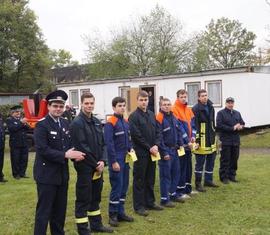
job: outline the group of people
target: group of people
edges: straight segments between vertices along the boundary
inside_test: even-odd
[[[237,182],[236,175],[240,141],[239,131],[243,129],[245,124],[239,112],[234,109],[234,99],[230,97],[226,99],[226,107],[217,113],[216,122],[214,108],[212,102],[208,99],[207,90],[198,90],[198,103],[191,109],[187,104],[187,91],[182,89],[176,92],[177,97],[174,104],[167,98],[162,97],[159,104],[160,109],[157,116],[148,108],[149,96],[146,91],[139,91],[137,95],[137,109],[129,115],[128,121],[125,117],[126,110],[126,100],[121,97],[115,97],[112,101],[112,107],[114,114],[108,118],[104,128],[101,123],[93,114],[95,103],[95,97],[90,93],[84,93],[81,97],[81,111],[71,123],[62,117],[65,103],[68,97],[64,91],[58,90],[49,94],[46,98],[48,105],[48,115],[37,123],[34,133],[36,152],[34,167],[34,177],[37,186],[38,200],[36,208],[34,235],[46,235],[48,223],[52,234],[64,234],[64,227],[67,202],[69,173],[68,160],[72,160],[77,173],[75,211],[75,221],[79,235],[89,235],[92,231],[112,233],[114,229],[103,225],[100,208],[101,196],[103,185],[103,173],[105,165],[108,165],[111,189],[109,197],[109,224],[114,227],[119,226],[120,222],[133,222],[134,218],[126,213],[125,208],[126,197],[129,186],[129,172],[131,162],[133,166],[133,208],[136,214],[147,217],[150,209],[160,211],[166,208],[173,208],[177,202],[182,203],[199,192],[206,192],[205,187],[219,187],[213,180],[213,173],[216,154],[216,131],[218,131],[221,143],[221,153],[219,175],[220,181],[226,184],[230,182]],[[158,161],[160,185],[160,203],[156,203],[154,190],[156,167]],[[195,189],[192,189],[192,153],[195,153]],[[25,171],[20,172],[15,175],[25,176]],[[13,124],[18,121],[13,120]]]

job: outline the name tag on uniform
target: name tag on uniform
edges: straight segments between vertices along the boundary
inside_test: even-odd
[[[151,154],[151,160],[153,161],[157,161],[161,159],[159,152],[155,155]]]
[[[181,157],[185,155],[185,151],[184,147],[180,147],[177,152],[178,152],[178,156]]]
[[[137,161],[137,157],[135,152],[133,150],[132,152],[128,152],[126,155],[125,159],[125,163],[129,163]]]
[[[55,131],[50,131],[50,134],[55,135],[57,135],[57,132]]]

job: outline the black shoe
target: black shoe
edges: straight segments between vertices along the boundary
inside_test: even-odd
[[[102,226],[101,226],[98,228],[91,228],[91,231],[95,232],[106,233],[113,233],[114,231],[112,228],[104,226],[103,224]]]
[[[4,178],[1,178],[0,181],[0,183],[5,183],[9,181]]]
[[[23,175],[24,176],[20,176],[20,178],[31,178],[29,176]]]
[[[16,179],[19,180],[21,177],[18,175],[13,177]]]
[[[211,181],[212,182],[204,182],[204,186],[207,187],[211,187],[215,188],[219,187],[219,186]]]
[[[109,217],[109,224],[114,227],[118,227],[119,226],[119,222],[117,216],[117,214],[111,214]]]
[[[148,216],[149,214],[144,208],[140,208],[142,209],[135,210],[135,213],[141,216]]]
[[[169,208],[174,208],[175,206],[175,204],[170,201],[169,201],[165,203],[161,203],[161,206]]]
[[[229,178],[229,179],[231,182],[238,183],[240,181],[236,180],[236,178]]]
[[[147,209],[152,210],[160,211],[164,209],[162,206],[159,206],[155,204],[151,206],[147,206]]]
[[[185,203],[185,199],[180,197],[175,197],[170,199],[174,202],[182,203]]]
[[[134,218],[125,214],[120,214],[122,215],[118,215],[118,221],[133,222],[134,220]]]
[[[220,181],[224,184],[229,184],[229,179],[228,180],[227,178]]]
[[[206,191],[203,187],[201,183],[197,183],[195,186],[196,190],[199,192],[206,192]]]

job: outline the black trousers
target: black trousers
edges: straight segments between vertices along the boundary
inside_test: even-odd
[[[150,206],[150,207],[154,205],[155,201],[154,191],[155,177],[156,167],[156,163],[151,160],[150,154],[146,154],[148,155],[143,155],[137,156],[138,160],[134,162],[133,173],[133,206],[134,210],[136,210]]]
[[[34,235],[46,235],[48,223],[50,224],[51,235],[65,235],[64,228],[66,214],[67,200],[68,185],[68,181],[62,185],[51,185],[41,184],[37,183],[38,202],[37,203],[35,220]]]
[[[237,169],[238,167],[239,149],[239,145],[235,146],[229,145],[224,145],[226,146],[222,146],[221,152],[220,163],[220,167],[219,172],[220,180],[228,179],[232,179],[235,178]]]
[[[4,147],[0,147],[0,179],[3,179],[4,175],[3,173],[4,159]]]
[[[12,171],[13,177],[20,176],[24,176],[27,168],[28,160],[28,147],[26,146],[24,147],[11,147],[10,151],[11,157],[11,161]]]
[[[100,209],[101,196],[103,185],[103,179],[102,175],[99,179],[93,180],[92,178],[94,171],[87,173],[79,172],[77,171],[76,193],[75,210],[75,215],[77,224],[84,223],[82,224],[88,223],[83,220],[89,218],[90,225],[91,229],[97,229],[102,226],[102,221]]]

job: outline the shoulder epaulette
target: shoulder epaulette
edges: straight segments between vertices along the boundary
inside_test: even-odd
[[[118,120],[118,118],[114,116],[111,116],[108,120],[107,122],[113,124],[111,125],[115,126]]]

